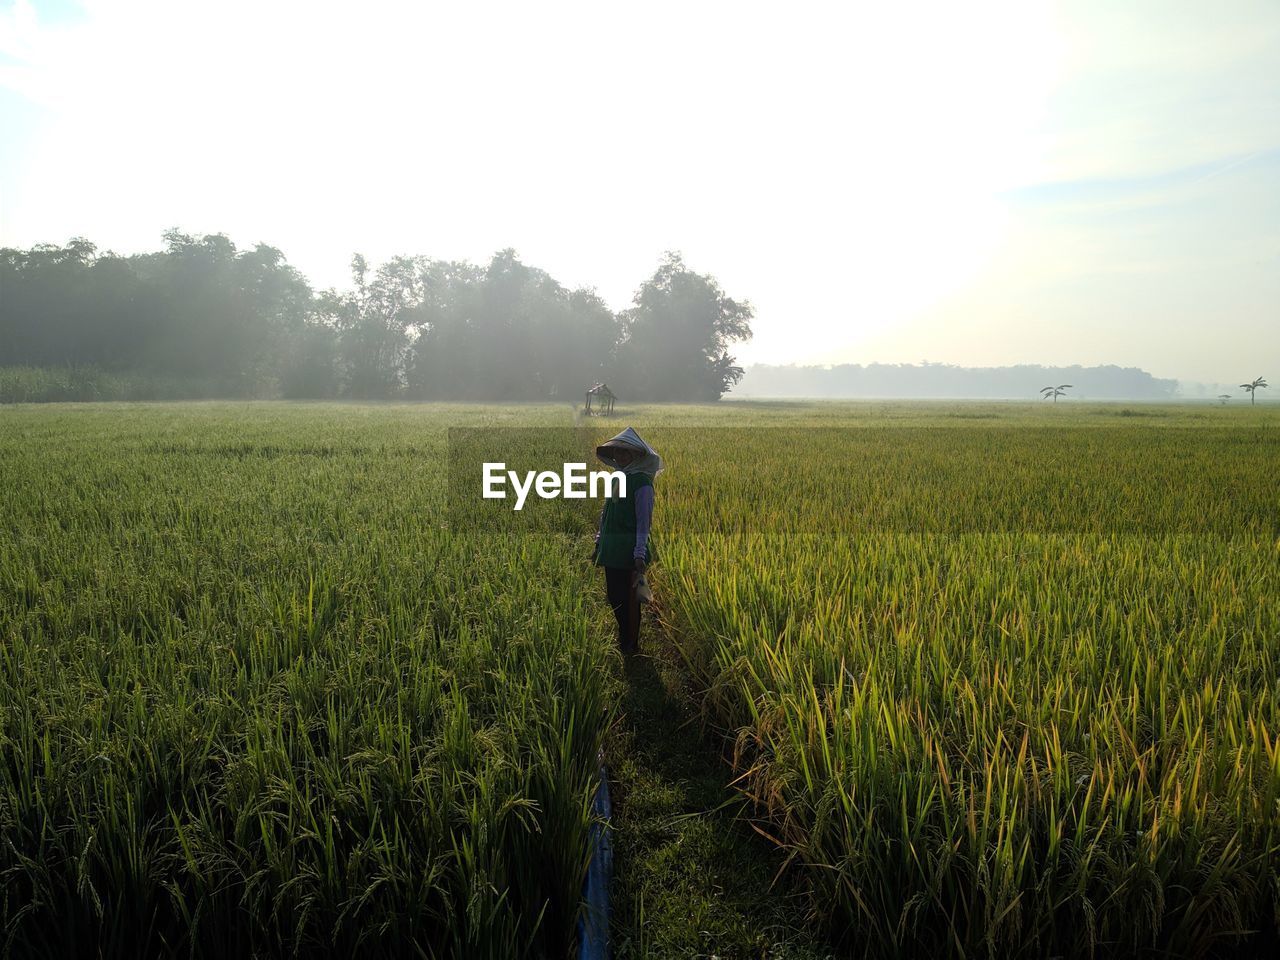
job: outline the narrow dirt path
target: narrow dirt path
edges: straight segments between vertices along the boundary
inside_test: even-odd
[[[807,900],[796,882],[787,875],[773,883],[784,858],[776,848],[754,832],[744,818],[745,800],[728,785],[731,775],[716,734],[702,731],[689,683],[672,644],[646,610],[640,654],[625,660],[623,716],[607,747],[613,814],[612,946],[618,959],[665,957],[780,958],[807,960],[831,956],[806,930]]]
[[[725,759],[723,739],[701,727],[696,698],[676,649],[652,610],[644,611],[640,654],[623,659],[620,681],[622,718],[610,733],[605,747],[612,807],[611,830],[612,863],[610,944],[614,960],[661,958],[772,958],[776,960],[825,960],[833,955],[807,930],[808,899],[791,873],[774,883],[784,858],[777,848],[754,832],[745,818],[746,800],[728,785],[732,775]],[[575,410],[574,423],[584,458],[591,463],[598,427]],[[607,611],[597,568],[591,575],[602,609],[601,620],[612,638],[613,618]]]

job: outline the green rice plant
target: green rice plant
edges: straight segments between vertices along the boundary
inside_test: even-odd
[[[566,425],[564,409],[215,403],[0,407],[0,813],[3,941],[9,956],[257,955],[560,956],[572,953],[597,755],[616,710],[606,626],[580,544],[592,517],[553,509],[524,531],[451,509],[446,495],[447,427]],[[1280,808],[1280,549],[1274,415],[1263,409],[1169,410],[1138,425],[1097,404],[1056,411],[1017,405],[870,404],[654,407],[627,414],[667,459],[656,512],[663,559],[652,573],[662,612],[703,691],[707,715],[733,734],[736,782],[813,886],[813,911],[842,953],[871,956],[1203,955],[1264,952],[1276,937]],[[514,461],[546,455],[535,444],[510,451]]]
[[[756,413],[749,428],[731,411],[706,414],[698,430],[675,410],[645,434],[671,464],[664,489],[664,562],[654,581],[687,662],[702,682],[708,714],[735,735],[736,783],[756,804],[762,827],[807,868],[818,917],[841,949],[858,956],[1207,956],[1231,950],[1254,956],[1276,943],[1280,860],[1280,515],[1280,443],[1267,416],[1186,420],[1173,408],[1157,427],[1123,427],[1088,408],[1068,421],[991,404],[1002,420],[946,425],[905,403],[897,426],[850,406],[833,426],[830,406]]]
[[[565,956],[571,952],[585,868],[597,758],[614,711],[608,647],[577,553],[583,529],[537,536],[450,529],[445,510],[446,426],[456,423],[501,423],[518,417],[510,411],[452,408],[199,404],[0,410],[0,626],[0,942],[10,956]]]
[[[64,365],[45,367],[22,366],[14,367],[0,367],[0,403],[98,402],[103,401],[170,400],[234,395],[239,385],[190,378],[130,373],[114,373],[93,365]]]

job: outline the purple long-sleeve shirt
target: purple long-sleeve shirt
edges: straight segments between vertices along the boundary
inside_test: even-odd
[[[635,548],[633,552],[633,558],[644,558],[646,554],[647,541],[649,536],[654,502],[654,491],[652,485],[645,485],[636,491],[634,497],[637,526]],[[603,505],[595,538],[598,544],[604,514]]]

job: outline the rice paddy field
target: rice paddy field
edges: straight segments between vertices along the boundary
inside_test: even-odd
[[[503,422],[504,412],[409,408],[194,404],[0,408],[0,863],[4,944],[13,956],[567,956],[573,949],[600,745],[610,717],[608,649],[588,602],[588,572],[565,540],[470,536],[446,524],[447,423]]]
[[[577,421],[570,408],[238,403],[0,406],[0,920],[9,956],[574,956],[597,762],[624,717],[623,675],[596,571],[585,561],[596,504],[568,505],[538,532],[463,521],[449,503],[450,427],[568,429],[581,450],[630,423],[664,455],[654,530],[660,558],[652,574],[662,635],[687,676],[724,773],[787,874],[807,892],[794,920],[840,957],[1261,956],[1277,948],[1280,874],[1280,410],[1197,406],[755,402],[625,409],[610,421]]]

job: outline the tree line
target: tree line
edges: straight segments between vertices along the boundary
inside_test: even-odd
[[[278,249],[264,244],[240,251],[224,234],[193,236],[173,229],[165,233],[163,251],[126,256],[105,252],[81,237],[65,244],[0,249],[0,368],[92,371],[92,376],[126,378],[133,384],[179,384],[175,391],[191,396],[509,401],[578,400],[589,385],[604,379],[624,400],[716,400],[743,376],[728,348],[751,337],[752,305],[727,296],[713,277],[689,270],[678,253],[667,253],[626,310],[614,312],[593,289],[568,289],[544,271],[521,262],[513,249],[500,251],[485,265],[415,256],[395,257],[375,267],[356,254],[347,289],[314,290]]]
[[[1170,400],[1178,396],[1178,380],[1155,377],[1140,368],[1111,365],[1089,366],[1051,366],[1024,364],[1001,367],[966,367],[923,360],[919,365],[902,363],[841,364],[828,367],[808,366],[752,365],[733,392],[738,397],[878,398],[1036,398],[1046,382],[1074,385],[1076,394],[1087,399],[1129,399]]]

